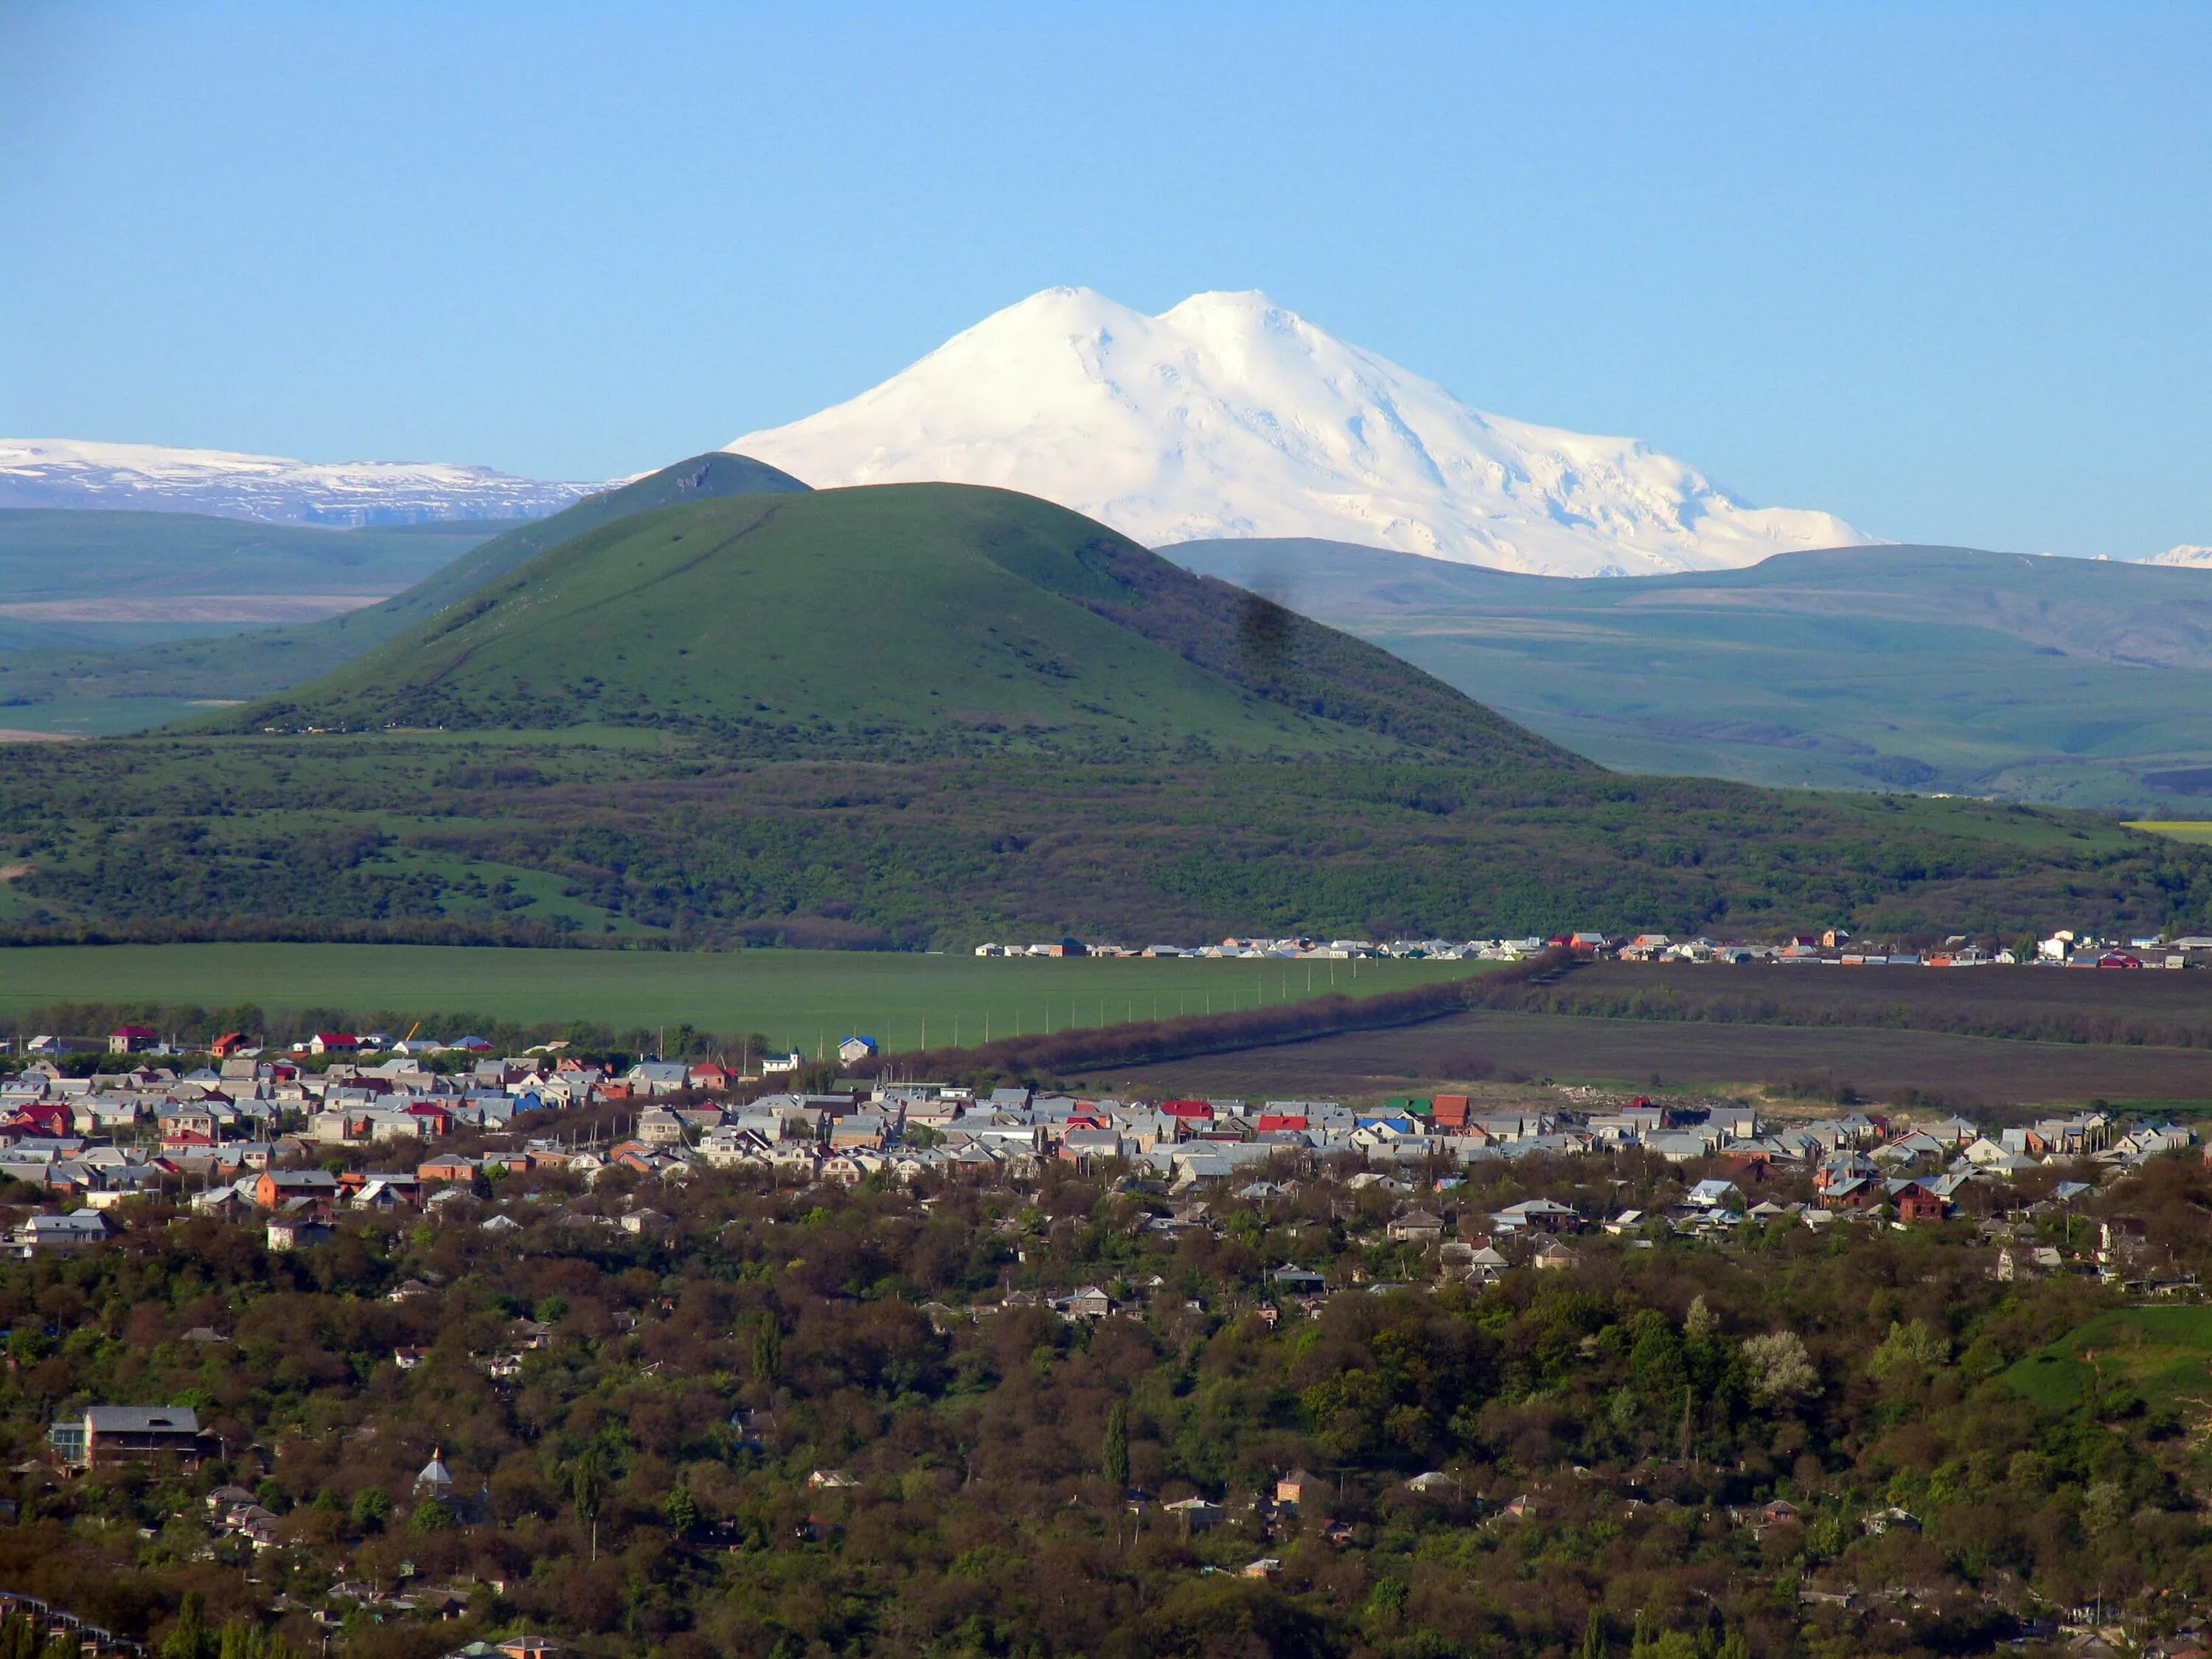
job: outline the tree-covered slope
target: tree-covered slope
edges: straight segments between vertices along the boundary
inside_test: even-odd
[[[600,721],[679,726],[734,737],[797,732],[847,742],[890,732],[1011,734],[1060,742],[1215,744],[1247,751],[1405,752],[1577,769],[1584,764],[1382,652],[1229,586],[1198,579],[1092,520],[1030,496],[960,485],[901,485],[689,503],[627,518],[559,544],[366,655],[291,693],[223,718],[230,729],[535,728]]]
[[[1149,943],[1253,933],[1464,938],[1579,927],[1762,935],[1840,924],[1883,935],[1986,934],[2008,943],[2063,925],[2100,932],[2212,931],[2212,852],[2132,832],[2107,820],[1966,800],[1754,788],[1718,781],[1323,757],[1274,761],[1178,750],[948,754],[903,735],[866,753],[793,744],[784,759],[739,754],[714,735],[605,726],[544,731],[201,737],[169,732],[99,743],[18,745],[0,753],[0,939],[260,938],[747,942],[965,949],[984,939],[1077,935]]]

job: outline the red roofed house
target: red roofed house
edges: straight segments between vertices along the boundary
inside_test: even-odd
[[[336,1195],[338,1190],[337,1178],[323,1170],[295,1169],[291,1170],[264,1170],[256,1181],[253,1194],[255,1201],[262,1209],[276,1211],[293,1199],[325,1200]]]
[[[1162,1103],[1158,1109],[1162,1115],[1185,1120],[1211,1120],[1214,1115],[1210,1103],[1195,1100],[1172,1100]]]
[[[73,1133],[73,1112],[70,1105],[62,1102],[34,1102],[22,1104],[13,1113],[12,1123],[40,1138],[63,1138]]]
[[[210,1054],[217,1059],[228,1058],[242,1048],[249,1046],[248,1040],[244,1032],[226,1032],[216,1038],[210,1047]]]
[[[446,1106],[430,1101],[416,1101],[410,1103],[405,1109],[407,1115],[422,1120],[422,1129],[433,1138],[444,1138],[453,1132],[452,1111]]]
[[[1461,1095],[1439,1094],[1432,1097],[1432,1121],[1439,1129],[1460,1128],[1467,1123],[1470,1108],[1469,1097]]]
[[[317,1033],[310,1040],[307,1046],[310,1053],[317,1054],[341,1052],[353,1052],[359,1048],[358,1039],[352,1035],[338,1033]]]
[[[1305,1115],[1294,1114],[1261,1113],[1258,1118],[1255,1126],[1256,1133],[1262,1133],[1282,1132],[1304,1132],[1309,1127],[1309,1120]]]
[[[109,1054],[124,1054],[140,1051],[152,1045],[157,1039],[157,1034],[150,1028],[140,1025],[122,1025],[111,1031],[107,1038]]]

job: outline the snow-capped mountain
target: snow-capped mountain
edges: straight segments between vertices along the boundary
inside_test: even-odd
[[[1867,542],[1855,527],[1828,513],[1750,507],[1688,466],[1631,439],[1589,436],[1485,414],[1398,366],[1334,338],[1257,293],[1202,293],[1153,318],[1083,288],[1051,289],[991,316],[872,391],[793,424],[746,434],[728,447],[823,487],[936,479],[1002,486],[1043,496],[1094,516],[1152,546],[1216,537],[1306,537],[1358,543],[1529,573],[1575,575],[1638,574],[1744,565],[1778,552]]]
[[[437,463],[361,462],[321,465],[281,458],[217,451],[70,441],[0,440],[0,507],[99,508],[189,512],[275,523],[337,526],[534,518],[560,510],[601,485],[529,481],[478,466]]]
[[[2195,544],[2179,544],[2160,554],[2154,556],[2143,562],[2154,565],[2200,568],[2212,568],[2212,546]]]

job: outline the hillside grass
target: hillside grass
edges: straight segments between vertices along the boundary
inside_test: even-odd
[[[2212,1411],[2212,1307],[2179,1307],[2119,1309],[2096,1316],[2046,1346],[2017,1362],[2002,1375],[2014,1389],[2045,1411],[2068,1411],[2108,1402],[2124,1390],[2149,1407],[2177,1406],[2199,1414]]]
[[[925,954],[793,950],[722,952],[651,951],[560,951],[475,947],[246,943],[0,949],[0,1022],[62,1005],[326,1009],[413,1018],[465,1012],[527,1026],[586,1021],[617,1028],[686,1025],[716,1032],[758,1032],[809,1053],[854,1030],[876,1037],[887,1053],[921,1052],[925,1028],[931,1049],[1055,1031],[1267,1008],[1337,994],[1363,999],[1470,977],[1492,964],[1415,961],[1316,962],[1186,959],[1010,959]]]
[[[873,735],[998,736],[1057,744],[1187,745],[1284,755],[1433,755],[1576,769],[1584,764],[1386,653],[1236,589],[1200,580],[1094,521],[1038,499],[1002,490],[926,483],[726,498],[643,512],[561,543],[363,658],[205,728],[230,731],[534,727],[605,720],[708,732],[724,743],[845,746]]]

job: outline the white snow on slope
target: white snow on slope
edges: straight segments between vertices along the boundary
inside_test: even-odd
[[[2212,546],[2195,544],[2179,544],[2143,562],[2154,565],[2212,569]]]
[[[96,508],[191,512],[275,523],[339,526],[538,517],[559,510],[601,485],[535,482],[477,466],[438,463],[360,462],[319,465],[287,459],[218,451],[71,441],[0,439],[0,507]]]
[[[1867,536],[1828,513],[1749,507],[1689,467],[1634,440],[1584,435],[1480,413],[1420,377],[1328,335],[1255,292],[1199,294],[1155,319],[1083,288],[1050,289],[990,317],[872,391],[791,425],[749,434],[727,447],[823,487],[934,479],[1002,486],[1073,507],[1153,547],[1209,538],[1313,536],[1531,573],[1573,575],[1638,574],[1746,565],[1781,551],[1865,543]]]

